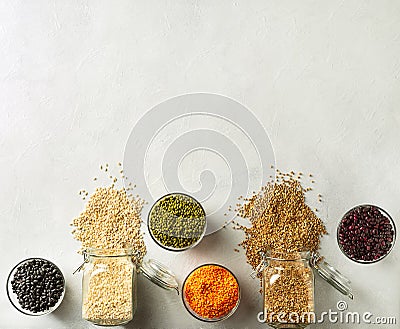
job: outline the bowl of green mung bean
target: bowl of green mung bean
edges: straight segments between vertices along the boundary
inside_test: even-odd
[[[157,244],[165,249],[172,251],[181,251],[186,250],[195,246],[202,240],[206,230],[206,214],[204,209],[200,203],[196,199],[189,195],[182,193],[171,193],[161,197],[155,202],[150,210],[148,217],[148,226],[150,234],[153,239]]]

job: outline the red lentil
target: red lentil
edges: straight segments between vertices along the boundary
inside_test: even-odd
[[[239,285],[232,273],[223,267],[216,265],[205,265],[198,268],[191,273],[186,280],[184,287],[184,293],[187,303],[194,313],[203,318],[210,319],[217,319],[223,317],[231,312],[235,308],[238,303],[239,297]]]

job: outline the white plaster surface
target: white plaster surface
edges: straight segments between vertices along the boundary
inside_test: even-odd
[[[324,238],[322,253],[352,279],[355,297],[349,304],[350,311],[371,312],[376,316],[396,316],[398,325],[374,325],[383,329],[400,328],[399,244],[383,262],[369,266],[357,265],[342,256],[335,240],[335,228],[342,214],[353,205],[369,202],[382,206],[392,215],[399,227],[400,122],[400,2],[395,0],[373,1],[123,1],[1,1],[0,5],[0,159],[0,251],[0,328],[89,328],[80,315],[80,275],[71,275],[82,259],[76,252],[78,245],[71,237],[69,223],[82,210],[83,205],[77,194],[98,172],[99,163],[121,161],[128,136],[134,124],[148,109],[166,99],[182,93],[203,91],[222,94],[234,98],[252,110],[269,131],[279,169],[314,172],[317,183],[316,188],[325,198],[322,212],[330,235]],[[216,325],[195,321],[185,310],[178,295],[160,289],[140,277],[137,317],[126,328],[266,328],[255,319],[262,306],[257,283],[249,278],[250,268],[245,264],[244,255],[232,251],[241,236],[228,228],[208,237],[195,249],[178,255],[162,250],[146,238],[151,256],[161,259],[175,271],[180,283],[193,267],[203,262],[217,262],[227,265],[238,275],[242,289],[242,303],[233,317]],[[18,313],[7,300],[5,286],[7,273],[18,261],[32,255],[51,259],[61,267],[67,279],[67,292],[63,303],[57,311],[45,317],[33,318]],[[317,312],[335,308],[342,296],[318,278],[316,284]],[[323,323],[312,328],[370,328],[367,324],[351,325]]]

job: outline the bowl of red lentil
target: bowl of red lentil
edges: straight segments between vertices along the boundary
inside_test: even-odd
[[[228,318],[235,312],[239,305],[240,301],[240,289],[238,281],[234,274],[224,266],[217,264],[204,264],[194,269],[186,278],[182,287],[182,295],[183,303],[189,313],[197,319],[206,322],[215,322],[224,320]]]

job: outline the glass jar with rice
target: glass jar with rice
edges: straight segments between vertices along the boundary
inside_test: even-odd
[[[97,325],[108,326],[114,326],[126,324],[132,320],[136,311],[137,303],[137,279],[139,271],[150,280],[165,289],[178,289],[178,285],[172,273],[164,266],[155,260],[151,259],[138,262],[139,257],[139,253],[130,247],[125,249],[89,249],[84,251],[84,262],[79,269],[83,269],[82,288],[82,318]]]

